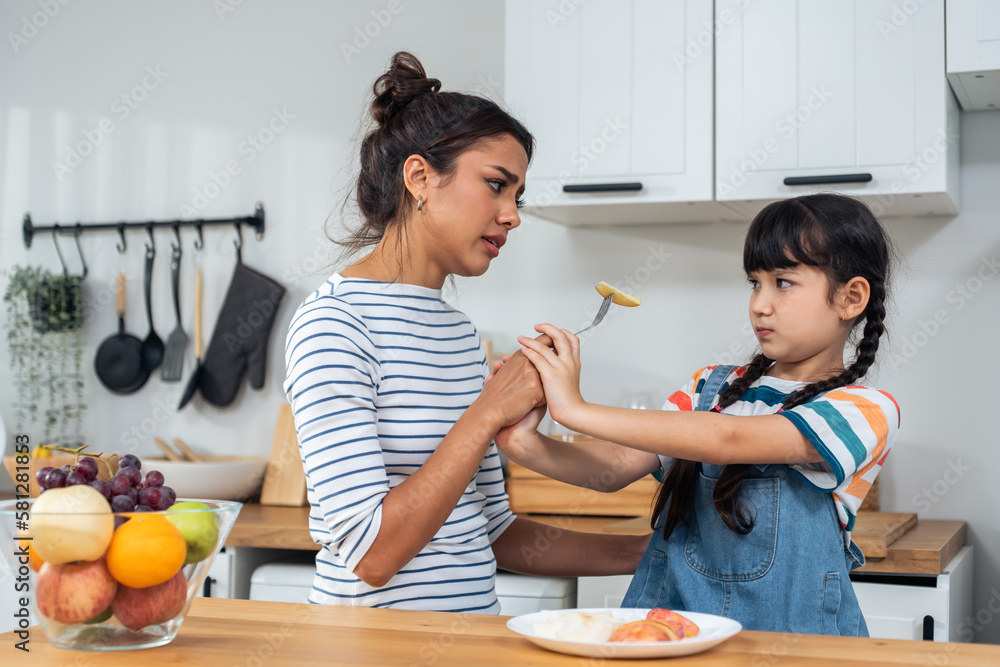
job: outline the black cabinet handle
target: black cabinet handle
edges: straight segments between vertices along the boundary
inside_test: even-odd
[[[614,192],[639,191],[642,189],[642,182],[627,182],[623,183],[608,183],[586,184],[568,184],[563,186],[563,191],[567,193],[581,193]]]
[[[872,181],[872,175],[869,173],[858,173],[856,174],[848,174],[819,176],[785,177],[783,183],[788,186],[805,185],[837,184],[846,183],[864,183]]]

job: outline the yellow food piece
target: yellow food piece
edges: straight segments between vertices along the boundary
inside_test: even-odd
[[[31,453],[31,458],[50,458],[53,456],[52,451],[40,445],[36,445],[33,449]]]
[[[105,551],[111,541],[114,530],[114,518],[107,500],[99,491],[87,485],[50,489],[42,493],[31,507],[30,524],[34,550],[42,560],[53,565],[77,561],[90,561],[99,558]]]
[[[641,301],[639,298],[625,293],[603,281],[595,286],[598,292],[604,297],[612,294],[612,302],[622,306],[632,307],[640,305]]]

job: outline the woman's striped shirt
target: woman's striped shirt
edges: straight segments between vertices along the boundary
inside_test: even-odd
[[[285,391],[293,411],[310,504],[309,531],[320,547],[310,603],[489,613],[499,613],[494,587],[496,565],[490,544],[514,520],[507,503],[497,449],[493,443],[456,507],[430,542],[382,588],[370,587],[353,573],[380,530],[383,497],[424,463],[454,423],[481,392],[488,369],[482,344],[471,320],[442,301],[441,290],[411,285],[349,278],[336,274],[301,304],[291,321],[285,347],[286,370]]]
[[[888,393],[864,386],[844,386],[824,393],[803,404],[779,412],[785,399],[808,383],[763,376],[748,388],[738,400],[722,410],[723,414],[743,416],[778,414],[790,420],[822,456],[824,462],[808,464],[793,464],[788,466],[815,488],[832,494],[842,529],[848,534],[853,529],[858,509],[880,470],[896,438],[900,417],[898,405]],[[709,366],[696,372],[688,383],[668,399],[664,410],[690,410],[699,403],[701,391],[714,366]],[[746,369],[741,367],[733,370],[719,391],[720,395],[737,377],[742,376]],[[661,464],[669,468],[670,459],[661,456]]]

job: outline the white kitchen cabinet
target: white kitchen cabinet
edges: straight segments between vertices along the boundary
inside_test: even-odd
[[[571,225],[676,222],[735,219],[733,211],[713,200],[713,63],[712,36],[713,2],[709,0],[590,0],[584,3],[561,0],[506,0],[505,96],[508,107],[536,136],[537,148],[529,173],[525,198],[530,213]]]
[[[963,109],[968,110],[989,110],[1000,109],[1000,0],[947,0],[946,6],[947,44],[947,73],[949,81]]]
[[[715,104],[716,198],[738,208],[749,218],[771,201],[819,190],[833,190],[855,195],[869,203],[878,215],[949,215],[957,213],[959,200],[959,137],[958,106],[948,86],[945,71],[944,0],[925,0],[907,14],[897,0],[856,0],[846,3],[817,0],[771,0],[765,3],[748,3],[743,0],[718,0],[717,7]]]

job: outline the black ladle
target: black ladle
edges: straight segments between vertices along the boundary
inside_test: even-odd
[[[155,256],[155,245],[147,244],[144,282],[146,307],[149,329],[147,337],[142,343],[141,354],[143,366],[147,372],[151,372],[162,364],[165,353],[165,345],[154,330],[151,308],[151,287],[152,269]],[[152,229],[148,228],[150,239],[152,244]]]

